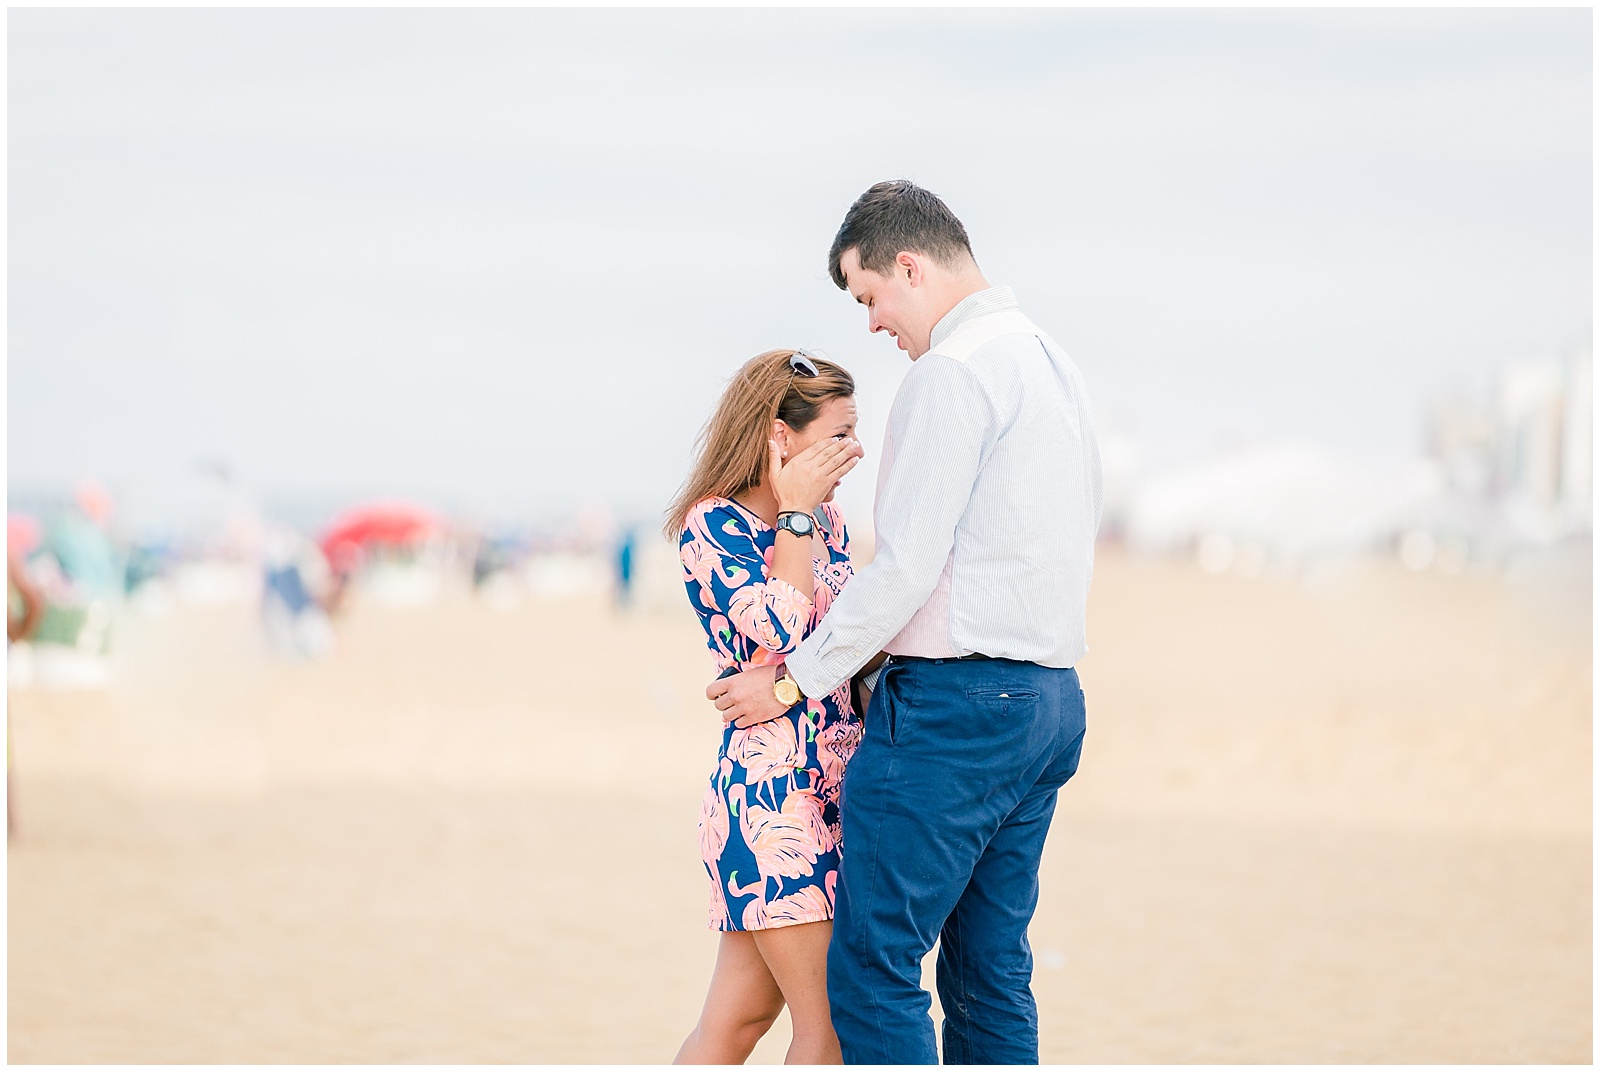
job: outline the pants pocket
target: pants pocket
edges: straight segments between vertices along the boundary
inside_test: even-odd
[[[1010,686],[998,684],[987,684],[965,688],[965,695],[968,702],[977,712],[996,717],[1005,717],[1015,713],[1034,710],[1040,701],[1040,692],[1032,686],[1020,685]]]
[[[891,746],[895,745],[902,736],[910,710],[907,667],[891,663],[884,671],[879,680],[879,694],[874,698],[873,709],[881,708],[883,713],[885,736]]]

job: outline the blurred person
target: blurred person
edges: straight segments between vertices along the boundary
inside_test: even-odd
[[[268,525],[262,535],[263,586],[262,603],[263,623],[270,646],[276,654],[315,659],[325,658],[333,648],[333,634],[327,611],[317,593],[327,593],[332,585],[331,572],[316,545],[299,533],[283,525]]]
[[[891,408],[875,507],[877,554],[835,603],[827,621],[787,655],[786,672],[805,696],[830,695],[882,649],[890,654],[866,711],[865,737],[845,776],[841,831],[850,850],[841,869],[827,979],[842,1056],[850,1063],[938,1063],[929,997],[920,984],[922,957],[939,941],[937,983],[944,1013],[944,1058],[949,1063],[1037,1064],[1038,1036],[1027,928],[1038,902],[1038,863],[1060,788],[1078,768],[1085,723],[1084,700],[1073,665],[1086,652],[1085,609],[1101,503],[1099,456],[1081,375],[1058,345],[1022,314],[1009,287],[991,287],[976,265],[965,228],[936,195],[902,180],[875,184],[850,207],[829,251],[829,275],[867,309],[870,332],[887,332],[912,361]],[[757,726],[789,707],[774,691],[775,671],[764,664],[712,683],[706,691],[733,726]]]
[[[319,601],[323,609],[332,619],[343,612],[355,575],[363,563],[364,555],[359,548],[340,546],[326,554],[326,561],[330,570],[330,580]]]
[[[485,531],[478,534],[472,546],[471,577],[474,594],[495,609],[508,610],[516,606],[520,601],[524,586],[520,582],[515,570],[526,545],[515,533]]]
[[[617,544],[614,558],[615,576],[615,596],[616,604],[619,609],[627,609],[631,604],[635,549],[635,531],[631,526],[624,529]]]
[[[13,643],[27,639],[36,631],[45,609],[43,595],[28,576],[21,554],[8,548],[7,562],[8,576],[8,607],[7,630],[8,642]]]
[[[473,547],[472,572],[472,583],[475,591],[482,589],[493,580],[513,567],[512,548],[510,541],[491,534],[480,534]]]
[[[111,516],[114,511],[114,502],[110,494],[102,484],[90,477],[79,481],[74,490],[74,499],[77,506],[84,516],[103,528],[109,525]]]
[[[8,645],[25,640],[36,631],[44,613],[45,605],[43,595],[27,574],[22,551],[19,547],[12,545],[7,547],[7,631]],[[12,781],[12,763],[8,721],[6,740],[6,801],[8,838],[16,834],[16,817]]]
[[[86,480],[76,491],[74,508],[64,511],[47,526],[44,547],[59,565],[78,600],[86,603],[111,599],[123,593],[126,569],[119,563],[108,532],[112,508],[110,498],[101,486]]]
[[[776,669],[778,694],[792,697],[769,720],[750,728],[727,724],[702,805],[698,836],[710,884],[710,926],[721,933],[716,963],[700,1018],[676,1055],[675,1064],[742,1063],[787,1004],[794,1030],[788,1063],[839,1063],[841,1053],[831,1025],[825,976],[840,850],[838,807],[842,774],[862,732],[846,686],[804,700],[782,669],[784,656],[819,625],[851,576],[849,538],[842,514],[831,502],[838,481],[860,461],[853,378],[837,365],[799,350],[773,350],[751,359],[734,375],[701,435],[692,471],[669,512],[665,532],[678,540],[687,594],[704,627],[715,664],[725,674],[758,665]]]
[[[35,653],[35,672],[54,679],[99,684],[106,674],[105,655],[109,648],[114,604],[124,596],[126,571],[107,531],[112,510],[110,499],[101,486],[88,480],[78,486],[73,504],[60,512],[45,526],[39,547],[28,563],[30,577],[44,595],[44,610],[32,636]]]
[[[138,592],[143,586],[159,580],[168,573],[176,556],[174,548],[170,540],[162,538],[149,539],[137,539],[129,545],[124,572],[124,592],[130,596]]]

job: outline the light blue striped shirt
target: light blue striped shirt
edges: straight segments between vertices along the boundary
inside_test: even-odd
[[[930,348],[906,374],[890,411],[874,513],[876,546],[875,560],[857,572],[816,629],[786,661],[806,696],[823,696],[837,688],[879,650],[902,655],[961,655],[975,653],[1070,668],[1086,653],[1085,610],[1102,499],[1100,459],[1081,375],[1059,346],[1022,315],[1009,287],[996,287],[967,296],[934,326]]]

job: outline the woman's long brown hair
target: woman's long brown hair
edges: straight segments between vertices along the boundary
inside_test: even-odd
[[[663,531],[669,540],[678,540],[695,503],[712,496],[732,497],[760,483],[767,473],[773,421],[780,420],[799,433],[815,420],[822,405],[833,398],[854,396],[855,384],[847,370],[827,360],[813,359],[819,375],[812,377],[791,368],[790,359],[795,350],[772,350],[751,359],[735,373],[708,422],[697,437],[691,471],[666,514]]]

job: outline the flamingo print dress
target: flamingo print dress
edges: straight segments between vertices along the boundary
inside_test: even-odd
[[[862,725],[851,706],[848,682],[829,696],[801,701],[779,718],[741,730],[728,723],[703,801],[699,827],[701,854],[711,882],[709,925],[719,931],[760,930],[832,919],[840,856],[839,800],[845,765],[861,739]],[[724,674],[778,662],[816,626],[851,575],[848,538],[841,513],[827,502],[817,511],[825,554],[813,553],[814,589],[807,594],[769,573],[777,531],[733,500],[712,496],[692,508],[679,544],[687,595],[701,618],[715,663]]]

